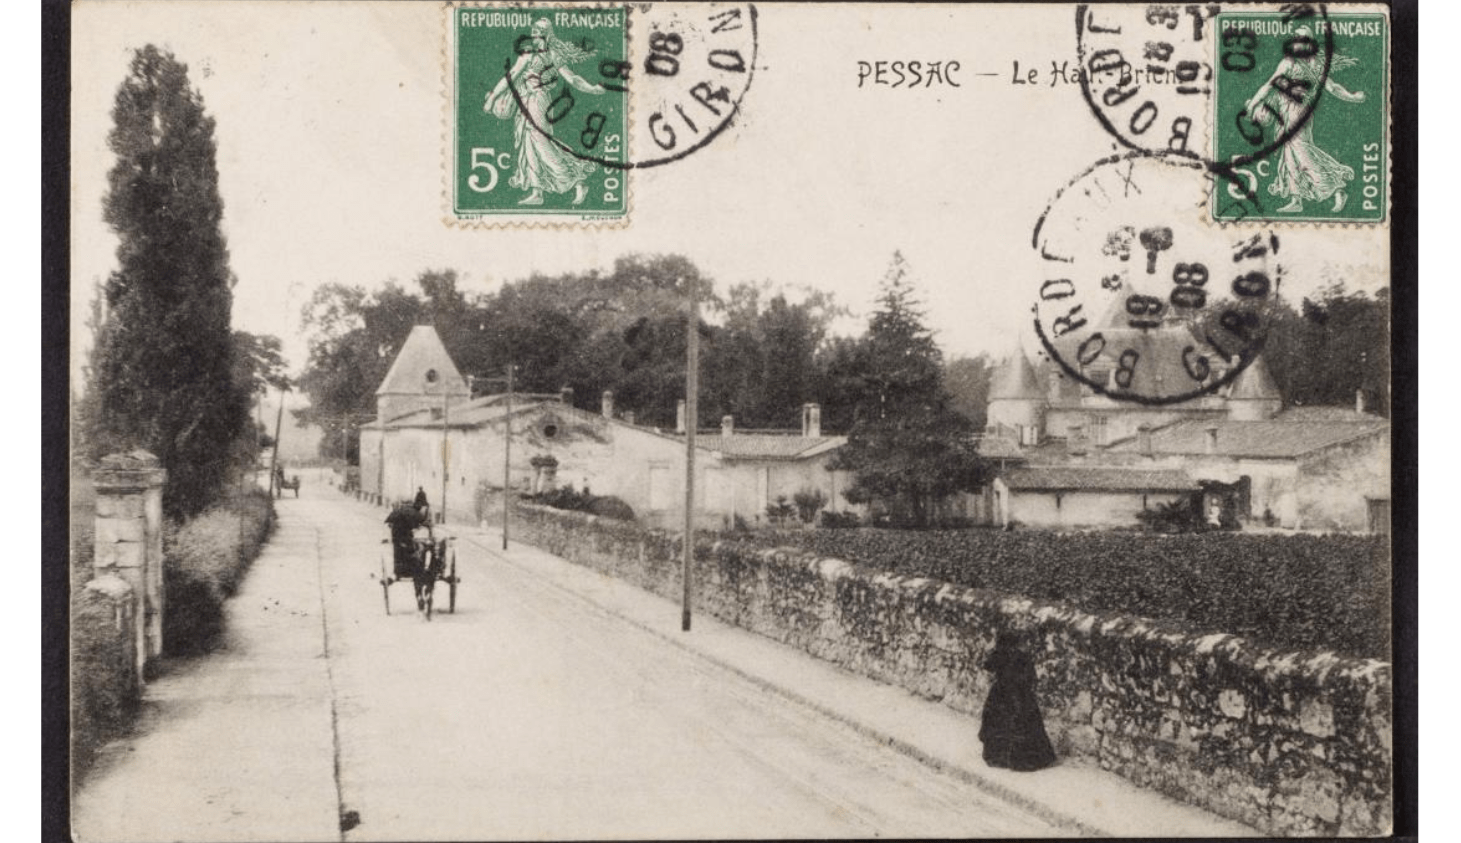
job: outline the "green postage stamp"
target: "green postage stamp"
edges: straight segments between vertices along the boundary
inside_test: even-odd
[[[627,13],[624,8],[562,7],[491,8],[466,6],[450,8],[454,85],[449,196],[456,220],[617,220],[627,215],[627,169],[614,164],[624,161],[627,138]]]
[[[1245,220],[1377,223],[1386,221],[1389,203],[1388,22],[1384,14],[1334,12],[1298,17],[1278,12],[1223,12],[1217,16],[1218,52],[1214,82],[1214,159],[1229,171],[1217,181],[1211,204],[1213,220],[1229,222]]]

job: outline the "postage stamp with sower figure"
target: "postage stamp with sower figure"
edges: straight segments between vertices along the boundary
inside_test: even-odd
[[[494,8],[462,7],[452,9],[455,86],[451,197],[453,215],[462,220],[489,218],[502,214],[614,219],[624,216],[628,207],[625,172],[611,164],[624,153],[628,115],[627,88],[619,82],[628,52],[626,14],[624,8]]]
[[[1323,16],[1300,17],[1280,12],[1225,12],[1217,15],[1218,59],[1215,80],[1214,148],[1216,161],[1233,165],[1224,178],[1217,180],[1210,211],[1216,221],[1254,220],[1375,223],[1386,221],[1389,202],[1388,20],[1383,14],[1335,11]],[[1276,136],[1283,139],[1273,150],[1254,158],[1253,151],[1265,148]]]

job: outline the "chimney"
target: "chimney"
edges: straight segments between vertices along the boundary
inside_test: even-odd
[[[1218,427],[1214,425],[1205,428],[1205,443],[1206,447],[1205,449],[1207,454],[1216,454],[1218,441]]]
[[[602,394],[601,405],[603,418],[612,419],[614,414],[614,405],[613,401],[614,397],[612,390],[605,390]]]
[[[623,419],[626,424],[634,425],[636,416],[634,411],[630,410],[623,413]]]
[[[732,415],[724,415],[721,420],[721,433],[722,437],[727,438],[731,437],[734,432],[734,424]]]
[[[560,403],[570,406],[573,406],[574,391],[572,387],[565,386],[560,389]]]
[[[820,405],[816,403],[805,403],[802,408],[802,435],[806,437],[817,438],[821,437],[820,416]]]
[[[1364,414],[1366,411],[1366,406],[1365,397],[1363,389],[1357,389],[1355,396],[1355,410],[1357,414]]]
[[[1137,443],[1139,453],[1149,458],[1153,456],[1153,449],[1151,431],[1150,425],[1143,423],[1137,427]]]
[[[676,432],[681,434],[686,433],[686,400],[680,399],[677,404]]]

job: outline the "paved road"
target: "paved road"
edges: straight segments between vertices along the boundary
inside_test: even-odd
[[[368,576],[378,567],[381,513],[336,497],[308,495],[297,502],[285,500],[286,516],[311,524],[316,533],[336,727],[340,800],[361,819],[345,840],[610,837],[1043,836],[1069,833],[876,743],[598,609],[590,602],[505,561],[470,536],[458,540],[458,568],[464,579],[456,612],[427,623],[409,607],[409,584],[393,585],[393,615],[385,615],[379,588]]]

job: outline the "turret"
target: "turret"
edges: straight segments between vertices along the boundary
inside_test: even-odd
[[[1009,426],[1019,430],[1021,443],[1032,444],[1040,426],[1045,400],[1034,369],[1022,351],[1017,351],[1009,360],[996,369],[989,393],[988,422],[989,427]]]
[[[1240,421],[1261,421],[1270,419],[1282,409],[1282,398],[1261,356],[1257,356],[1237,377],[1228,396],[1229,419]]]
[[[417,410],[442,407],[444,400],[453,404],[463,403],[471,398],[467,384],[454,364],[434,328],[430,326],[416,326],[411,331],[376,393],[378,420],[384,423]]]

